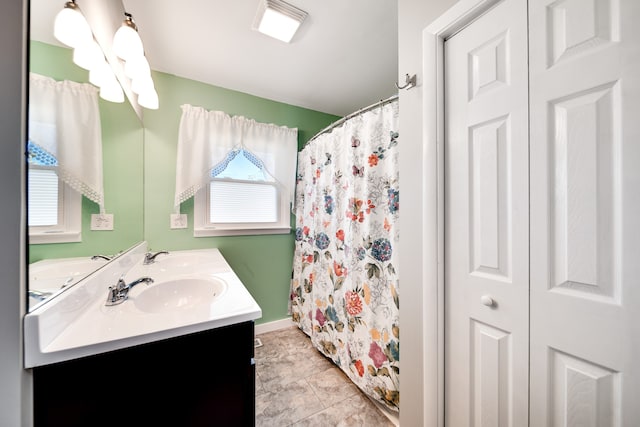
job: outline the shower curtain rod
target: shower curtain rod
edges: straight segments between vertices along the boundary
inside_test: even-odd
[[[330,131],[335,128],[340,126],[350,119],[362,114],[366,112],[385,105],[394,101],[398,99],[399,95],[395,94],[388,98],[377,102],[366,107],[360,109],[354,112],[349,114],[326,127],[320,131],[310,139],[306,142],[305,146],[315,139],[321,135]]]

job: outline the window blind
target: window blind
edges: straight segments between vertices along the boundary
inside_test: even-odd
[[[59,222],[58,218],[59,210],[59,182],[58,177],[55,171],[50,169],[42,169],[30,168],[28,175],[28,222],[29,226],[56,226]]]
[[[209,188],[210,205],[209,219],[210,223],[274,223],[278,221],[278,192],[276,186],[272,183],[266,183],[236,182],[224,180],[213,180]]]

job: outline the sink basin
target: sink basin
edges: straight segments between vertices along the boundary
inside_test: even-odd
[[[88,258],[80,258],[76,259],[47,260],[34,263],[29,265],[30,276],[30,280],[38,280],[52,278],[66,278],[70,277],[83,276],[91,272],[104,265],[107,261],[102,259],[98,260],[92,260]]]
[[[34,298],[30,296],[28,308],[30,310],[40,303],[57,293],[59,290],[75,283],[107,263],[105,259],[93,260],[87,257],[80,258],[52,259],[38,261],[29,265],[29,289],[40,294],[41,297]]]
[[[207,278],[183,278],[161,282],[157,282],[148,286],[138,295],[132,299],[136,308],[144,312],[151,313],[158,313],[188,310],[209,305],[221,296],[227,288],[227,284],[223,280],[216,278],[211,277]]]

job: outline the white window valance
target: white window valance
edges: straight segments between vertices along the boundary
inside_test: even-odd
[[[181,203],[194,196],[196,192],[210,183],[214,169],[224,163],[232,150],[246,150],[261,161],[267,173],[275,179],[287,193],[286,197],[292,202],[294,196],[297,149],[297,129],[262,123],[240,116],[232,116],[220,111],[209,111],[202,108],[189,105],[182,105],[182,115],[179,129],[176,174],[176,187],[174,205],[177,212]]]
[[[101,123],[98,102],[98,89],[89,84],[69,81],[60,81],[30,72],[29,101],[29,140],[54,157],[57,161],[57,172],[59,177],[72,188],[99,205],[101,214],[104,212],[103,168],[102,157]]]

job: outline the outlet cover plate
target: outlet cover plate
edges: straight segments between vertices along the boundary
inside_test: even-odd
[[[96,231],[112,231],[114,228],[114,214],[91,214],[91,230]]]
[[[183,229],[187,228],[188,224],[187,214],[171,214],[170,217],[170,228],[173,229]]]

